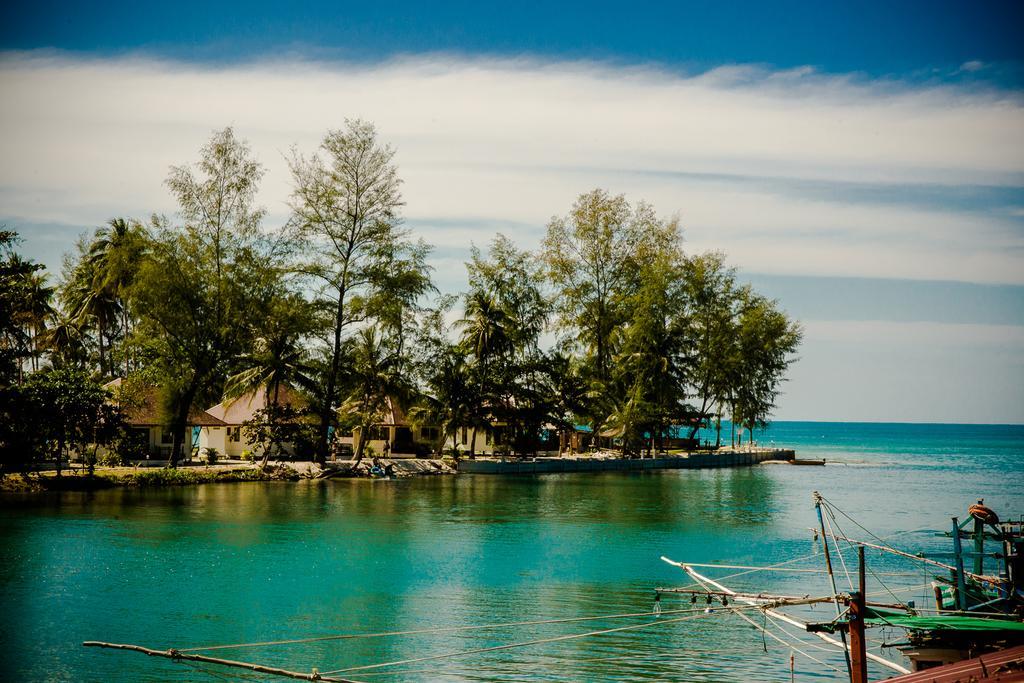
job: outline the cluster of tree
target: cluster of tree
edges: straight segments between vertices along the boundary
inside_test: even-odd
[[[265,386],[267,403],[251,430],[269,444],[299,439],[296,422],[318,462],[327,459],[334,430],[370,429],[395,400],[420,424],[438,427],[438,450],[462,426],[476,431],[500,422],[513,452],[531,452],[544,425],[568,429],[577,423],[620,435],[627,451],[650,445],[673,425],[694,425],[708,415],[725,413],[747,428],[764,424],[801,336],[799,328],[771,301],[740,285],[719,254],[686,255],[676,220],[660,220],[651,207],[597,190],[580,196],[567,216],[552,219],[539,253],[527,252],[499,234],[485,253],[475,248],[468,264],[468,292],[442,296],[432,284],[428,245],[412,239],[401,223],[401,185],[392,148],[380,142],[371,123],[349,120],[343,129],[329,131],[316,153],[291,155],[291,216],[284,226],[268,229],[255,197],[264,169],[230,127],[213,135],[194,165],[171,168],[166,184],[179,207],[176,220],[157,215],[147,222],[117,218],[82,239],[65,261],[61,281],[52,287],[41,267],[17,256],[13,232],[0,235],[3,257],[0,267],[0,422],[13,426],[0,435],[5,460],[18,461],[12,451],[37,453],[101,442],[115,420],[91,408],[75,413],[93,417],[92,425],[38,429],[21,418],[29,404],[18,397],[43,384],[67,387],[77,382],[86,394],[113,377],[132,377],[161,387],[167,424],[174,435],[172,466],[181,455],[188,411]],[[310,406],[301,415],[278,402],[282,385],[302,389]]]

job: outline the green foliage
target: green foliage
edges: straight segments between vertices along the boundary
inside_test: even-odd
[[[375,339],[373,346],[387,347],[388,365],[394,368],[404,365],[406,322],[420,295],[430,289],[425,259],[428,248],[422,243],[414,246],[407,243],[407,232],[400,228],[398,212],[403,202],[392,147],[380,144],[373,124],[348,119],[344,129],[328,131],[320,147],[321,154],[308,157],[295,153],[290,161],[294,185],[292,197],[293,222],[303,256],[299,269],[306,274],[316,293],[315,302],[329,320],[320,392],[314,397],[321,410],[317,439],[317,460],[323,463],[327,456],[329,427],[335,420],[333,407],[346,396],[345,403],[364,418],[374,413],[382,397],[368,397],[364,380],[375,364],[365,364],[346,379],[343,351],[353,343],[348,332],[352,326],[372,320],[388,338],[381,342]],[[366,347],[366,338],[356,344]]]
[[[135,335],[148,339],[164,392],[169,400],[170,426],[175,434],[171,460],[172,466],[180,456],[183,445],[180,441],[190,410],[197,401],[206,405],[219,397],[230,361],[244,354],[253,335],[249,323],[260,319],[280,277],[273,250],[260,235],[259,227],[264,211],[254,205],[257,186],[264,171],[251,156],[250,148],[228,128],[215,134],[202,150],[196,167],[173,167],[167,182],[178,203],[183,225],[174,227],[165,219],[155,218],[148,254],[131,287],[134,309],[140,318]]]
[[[88,355],[92,342],[97,343],[99,372],[103,376],[113,375],[118,367],[126,374],[131,371],[130,335],[135,321],[131,308],[131,289],[149,250],[149,236],[140,222],[116,217],[95,231],[90,239],[79,242],[77,256],[67,261],[60,296],[65,313],[60,317],[58,326],[48,338],[51,350],[62,363],[81,365]],[[120,362],[115,366],[115,355]]]
[[[603,190],[597,189],[579,196],[567,218],[555,217],[549,224],[543,247],[543,256],[551,281],[557,292],[557,307],[563,332],[562,339],[570,348],[583,350],[586,370],[591,379],[593,421],[598,424],[620,398],[613,383],[613,358],[619,353],[622,341],[621,331],[632,313],[631,300],[640,285],[640,268],[651,256],[676,247],[680,238],[677,219],[659,220],[649,205],[641,203],[632,208],[622,195],[612,196]]]
[[[352,360],[346,371],[344,391],[345,398],[338,412],[341,426],[351,429],[359,429],[363,436],[357,443],[354,456],[357,463],[362,458],[367,447],[365,436],[373,426],[385,420],[392,409],[392,402],[399,402],[411,392],[406,380],[400,373],[400,363],[398,354],[385,343],[374,327],[368,327],[360,330],[347,346],[347,356]]]
[[[402,196],[394,149],[380,141],[372,123],[355,120],[327,133],[315,155],[291,154],[292,188],[289,221],[276,232],[262,229],[265,212],[255,201],[264,169],[230,127],[216,132],[201,150],[196,164],[172,167],[166,184],[178,206],[177,218],[154,216],[149,225],[117,217],[80,240],[55,291],[39,267],[15,253],[16,234],[0,230],[0,466],[6,472],[61,453],[77,452],[91,465],[102,442],[125,460],[144,454],[134,432],[118,429],[118,417],[96,390],[103,378],[123,376],[120,405],[130,408],[132,389],[159,387],[164,416],[174,436],[172,466],[186,445],[180,442],[190,410],[262,390],[266,400],[246,427],[247,439],[261,446],[265,464],[286,442],[324,462],[331,427],[365,433],[403,411],[431,436],[435,453],[456,447],[456,429],[472,428],[471,456],[479,433],[497,449],[524,455],[537,449],[541,431],[553,427],[564,435],[583,422],[596,432],[619,434],[628,453],[655,448],[673,425],[699,426],[726,413],[748,430],[768,421],[801,338],[800,328],[772,301],[739,284],[720,253],[684,255],[677,218],[660,219],[650,205],[597,189],[580,195],[566,216],[551,219],[540,251],[531,254],[500,234],[483,250],[472,247],[466,293],[435,298],[427,243],[412,241],[401,221]],[[279,399],[295,388],[303,391],[302,409]],[[557,337],[553,348],[545,348],[545,334]]]
[[[203,448],[203,453],[204,459],[207,465],[214,465],[219,461],[220,455],[219,451],[215,448],[211,447]]]
[[[651,256],[639,269],[637,289],[629,299],[630,317],[623,331],[620,351],[616,358],[613,379],[623,399],[615,401],[611,418],[606,424],[621,430],[627,452],[635,449],[646,433],[649,449],[672,425],[684,422],[693,411],[687,403],[688,387],[692,365],[691,312],[682,274],[683,257],[679,248],[673,248]]]
[[[472,381],[465,354],[460,346],[452,342],[453,331],[445,321],[455,301],[454,297],[442,297],[437,306],[425,316],[418,332],[416,345],[419,351],[416,361],[416,371],[424,385],[425,391],[409,414],[416,427],[438,427],[438,436],[433,446],[435,453],[441,454],[448,438],[453,437],[457,428],[468,423],[471,411],[479,404],[476,394],[477,384]]]
[[[121,418],[116,408],[106,401],[110,395],[83,371],[72,368],[46,369],[28,376],[24,382],[4,391],[4,410],[3,459],[0,465],[4,472],[22,469],[36,460],[55,460],[60,474],[62,461],[73,453],[79,454],[90,467],[94,466],[98,445],[113,445],[121,429]]]
[[[49,300],[53,291],[45,286],[45,277],[40,272],[43,266],[24,259],[14,249],[20,239],[16,232],[0,230],[0,386],[16,381],[21,373],[23,360],[33,356],[34,350],[33,338],[43,325],[49,310]]]
[[[106,467],[118,467],[127,465],[129,461],[122,450],[106,450],[97,456],[95,463],[97,466]]]
[[[736,360],[729,383],[734,422],[752,431],[756,427],[764,427],[779,394],[779,387],[802,338],[802,329],[778,309],[776,302],[744,290],[736,340]]]
[[[266,407],[255,412],[252,418],[244,423],[242,428],[247,441],[260,448],[263,453],[262,465],[265,467],[270,458],[286,455],[286,448],[299,459],[312,453],[316,434],[314,418],[307,409],[295,407],[287,403],[272,403]],[[249,451],[253,461],[256,456]]]
[[[550,302],[543,292],[544,273],[530,253],[517,249],[505,236],[497,235],[486,258],[474,247],[471,262],[467,264],[470,288],[465,297],[465,317],[460,321],[462,350],[469,358],[468,370],[474,396],[466,411],[474,442],[478,430],[496,422],[503,424],[509,441],[516,452],[525,453],[535,450],[538,434],[550,411],[551,395],[546,389],[547,379],[545,357],[539,346],[540,335],[546,327],[551,308]],[[470,444],[470,455],[474,455],[475,443]]]

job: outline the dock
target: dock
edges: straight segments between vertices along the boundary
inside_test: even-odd
[[[770,461],[785,461],[791,463],[797,460],[793,449],[760,449],[688,453],[677,455],[635,459],[592,457],[541,457],[524,459],[483,457],[461,460],[458,464],[458,474],[539,474],[573,472],[634,471],[677,469],[703,469],[751,466]]]

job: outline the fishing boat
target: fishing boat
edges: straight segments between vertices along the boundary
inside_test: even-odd
[[[965,520],[954,517],[947,535],[953,541],[950,553],[912,553],[900,550],[871,533],[815,491],[814,500],[819,526],[813,530],[815,542],[820,540],[824,570],[832,590],[817,596],[737,591],[697,570],[712,567],[758,571],[812,571],[784,566],[750,567],[688,563],[661,557],[666,562],[682,569],[695,583],[684,588],[655,588],[657,602],[665,594],[678,594],[726,614],[734,614],[763,634],[791,647],[794,652],[828,666],[783,624],[806,633],[843,652],[850,683],[868,682],[868,661],[909,678],[892,679],[900,681],[943,681],[1024,680],[1024,519],[1004,521],[981,500],[970,506]],[[880,602],[867,599],[865,549],[886,553],[943,573],[934,573],[931,584],[934,607],[918,607],[913,601],[901,599],[885,585],[880,572],[870,572],[891,600]],[[857,552],[856,584],[849,575],[850,591],[838,590],[836,557],[847,570],[843,552]],[[818,604],[833,604],[836,617],[824,623],[792,614],[792,610]],[[901,638],[880,644],[886,656],[869,650],[867,630],[877,628],[903,633]],[[870,536],[871,540],[855,539],[841,532],[838,518],[844,517]],[[986,542],[995,542],[997,550],[986,552]],[[762,623],[751,617],[752,610],[760,613]],[[944,678],[941,672],[948,667],[952,678]],[[986,658],[1000,664],[987,667]],[[935,676],[918,677],[926,670]]]

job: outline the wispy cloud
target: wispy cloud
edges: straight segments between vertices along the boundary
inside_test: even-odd
[[[283,218],[290,185],[284,156],[292,145],[312,151],[327,128],[340,126],[346,116],[370,118],[398,151],[410,226],[444,247],[487,242],[496,223],[532,247],[550,215],[565,212],[577,193],[598,185],[653,202],[662,213],[679,213],[693,249],[725,249],[735,264],[759,272],[856,275],[1024,283],[1024,225],[1018,209],[1024,182],[1024,100],[1020,93],[954,85],[923,86],[820,74],[811,69],[771,71],[755,67],[725,67],[694,75],[589,62],[420,57],[357,65],[290,58],[214,67],[137,57],[103,59],[34,52],[0,56],[0,216],[10,223],[92,225],[114,215],[174,211],[162,182],[169,165],[188,162],[213,129],[234,124],[269,168],[261,196],[275,221]],[[953,200],[929,200],[947,188]]]

